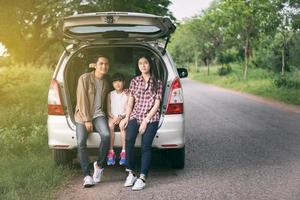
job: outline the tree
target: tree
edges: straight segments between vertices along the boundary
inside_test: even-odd
[[[280,23],[278,28],[281,38],[280,37],[282,45],[281,46],[281,74],[282,76],[285,75],[286,61],[286,56],[287,45],[289,41],[292,37],[292,35],[290,23],[290,17],[291,19],[289,8],[290,8],[289,5],[286,4],[285,6],[280,13],[281,19],[281,23]]]
[[[64,7],[70,8],[69,4],[62,1],[51,1],[53,2],[39,0],[35,1],[34,0],[22,1],[15,0],[11,1],[1,2],[1,5],[0,16],[3,20],[0,27],[0,40],[6,47],[10,55],[17,61],[21,61],[25,63],[36,60],[46,49],[57,41],[59,33],[57,29],[59,26],[59,20],[64,15],[66,15],[67,11]]]
[[[201,59],[207,68],[207,72],[209,76],[210,71],[210,67],[209,69],[210,64],[215,56],[216,52],[216,49],[221,45],[223,41],[223,37],[215,23],[214,24],[215,19],[213,13],[207,12],[197,18],[191,23],[190,30],[195,38],[196,44],[195,42],[196,49],[199,53]]]
[[[196,51],[195,46],[195,39],[190,31],[190,29],[186,27],[190,26],[190,22],[188,21],[178,26],[174,35],[172,35],[171,41],[169,45],[168,44],[168,49],[172,55],[172,57],[177,65],[183,66],[191,63],[196,60],[194,60],[194,56],[195,56],[194,52]],[[197,67],[197,63],[195,63],[196,68]]]
[[[25,63],[36,62],[40,59],[42,55],[46,53],[49,48],[59,42],[62,36],[60,29],[61,27],[62,18],[71,14],[88,12],[105,11],[119,11],[144,12],[161,15],[167,15],[174,18],[171,12],[167,9],[171,2],[170,0],[84,0],[69,0],[65,1],[59,0],[14,0],[8,1],[0,0],[0,18],[6,20],[2,20],[0,26],[0,40],[6,47],[12,58],[16,61]]]
[[[286,0],[289,5],[289,7],[291,7],[293,11],[292,10],[291,17],[292,21],[291,21],[293,29],[296,30],[300,31],[300,4],[299,0]]]
[[[220,1],[215,11],[218,16],[219,20],[219,25],[222,30],[224,30],[224,34],[228,37],[234,38],[237,41],[243,42],[244,46],[244,54],[245,58],[244,71],[244,78],[247,79],[248,69],[252,48],[253,42],[258,39],[261,33],[265,33],[274,32],[279,23],[279,18],[277,14],[278,10],[280,10],[282,6],[280,0],[268,1],[270,0],[227,0],[225,1]]]

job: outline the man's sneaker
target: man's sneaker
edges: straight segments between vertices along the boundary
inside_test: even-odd
[[[145,187],[146,184],[145,181],[140,178],[138,178],[135,183],[133,187],[132,186],[132,190],[136,191],[141,190]]]
[[[126,156],[125,151],[122,151],[120,154],[120,159],[119,164],[121,165],[125,165],[126,163]]]
[[[99,183],[101,180],[101,179],[104,169],[99,167],[97,163],[97,161],[95,161],[93,165],[94,167],[93,180],[95,183]]]
[[[131,173],[128,174],[130,175],[128,175],[124,184],[125,187],[129,187],[134,185],[134,184],[137,179],[138,178]]]
[[[108,167],[110,165],[115,165],[115,159],[116,157],[114,151],[110,151],[107,156],[107,163]]]
[[[94,181],[92,177],[88,175],[89,176],[85,176],[83,185],[85,188],[94,186],[95,182],[94,184]]]

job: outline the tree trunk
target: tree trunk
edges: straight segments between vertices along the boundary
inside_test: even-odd
[[[283,42],[282,53],[282,62],[281,73],[282,77],[285,73],[285,41]]]
[[[198,71],[198,56],[196,51],[195,53],[195,68],[196,74]]]
[[[208,77],[210,74],[210,66],[208,62],[207,66],[208,72]]]
[[[247,36],[246,40],[245,49],[245,58],[244,73],[244,78],[246,81],[248,74],[248,68],[249,62],[250,52],[249,47],[250,49],[249,43],[249,39]]]
[[[208,58],[205,58],[205,64],[207,68],[207,75],[209,76],[210,75],[210,71],[209,60]]]

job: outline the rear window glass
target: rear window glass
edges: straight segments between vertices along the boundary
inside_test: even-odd
[[[98,33],[102,33],[114,31],[119,31],[131,33],[156,33],[160,31],[161,30],[157,27],[156,26],[140,25],[114,26],[100,26],[90,25],[88,26],[81,26],[73,27],[69,28],[69,31],[76,34]]]

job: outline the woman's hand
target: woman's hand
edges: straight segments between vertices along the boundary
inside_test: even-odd
[[[147,125],[149,121],[150,120],[146,118],[145,117],[140,125],[139,130],[139,134],[144,134],[145,131],[147,127]]]
[[[86,123],[85,121],[85,126],[88,133],[92,132],[93,130],[93,126],[92,122],[88,121]]]

